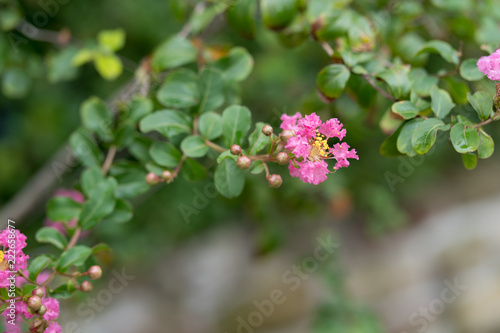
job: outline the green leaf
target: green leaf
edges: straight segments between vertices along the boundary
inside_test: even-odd
[[[452,144],[454,148],[457,152],[462,154],[476,151],[478,148],[480,143],[480,139],[478,134],[475,128],[468,127],[461,123],[456,123],[452,128],[450,132],[450,137]]]
[[[400,115],[405,119],[411,119],[417,116],[420,112],[419,108],[409,101],[400,101],[394,103],[391,108],[392,111]]]
[[[179,164],[182,157],[182,153],[173,145],[169,143],[157,141],[154,142],[149,151],[149,153],[153,160],[159,165],[165,167],[171,168],[175,168]]]
[[[252,39],[255,34],[255,17],[257,6],[258,1],[252,0],[235,0],[230,6],[226,12],[227,22],[228,20],[229,25],[241,35],[246,38]]]
[[[410,91],[409,66],[403,65],[395,65],[391,68],[383,71],[377,74],[377,77],[385,81],[388,85],[391,90],[392,95],[397,99],[403,99],[407,97]]]
[[[115,55],[111,54],[97,54],[94,59],[95,63],[95,67],[99,74],[105,79],[110,81],[114,80],[120,76],[123,70],[123,66],[121,61],[119,57]]]
[[[72,61],[73,66],[78,67],[93,60],[96,57],[97,53],[95,50],[85,49],[81,49],[73,56]]]
[[[446,91],[436,87],[432,89],[430,94],[431,98],[431,108],[438,119],[442,119],[446,117],[455,105],[452,100],[451,97],[447,91]]]
[[[234,160],[236,163],[237,159],[237,156],[232,154],[230,151],[231,150],[226,150],[226,151],[221,153],[218,157],[217,159],[217,163],[220,165],[226,158],[230,158]]]
[[[137,196],[146,192],[150,189],[150,185],[148,185],[145,179],[147,173],[142,169],[130,168],[127,172],[123,172],[123,173],[116,176],[115,177],[118,182],[118,185],[115,191],[115,197],[122,199],[131,199],[137,197]]]
[[[112,250],[107,244],[103,243],[99,243],[92,248],[92,252],[90,253],[94,254],[105,251],[107,251],[111,252]]]
[[[110,142],[113,138],[111,127],[113,122],[113,116],[111,111],[103,101],[96,97],[92,97],[83,102],[80,109],[80,114],[83,126],[89,130],[97,134],[100,139],[106,142]]]
[[[469,81],[476,81],[481,79],[485,77],[485,75],[480,71],[479,70],[477,66],[477,59],[468,59],[464,61],[463,61],[461,65],[460,66],[460,75],[465,79]]]
[[[490,117],[493,107],[493,102],[491,97],[487,93],[479,91],[472,95],[469,92],[467,95],[468,100],[477,113],[480,119],[484,121]]]
[[[265,169],[264,163],[261,161],[254,161],[252,164],[252,166],[249,171],[252,174],[256,175],[262,173]]]
[[[109,215],[104,218],[101,223],[114,223],[118,224],[127,222],[131,220],[133,216],[133,209],[131,204],[127,201],[121,199],[117,199],[114,211]]]
[[[103,30],[98,33],[97,38],[99,45],[103,47],[109,51],[116,51],[122,48],[125,44],[125,31],[122,29],[116,29],[112,30]]]
[[[483,159],[487,159],[488,158],[493,154],[494,150],[494,142],[492,138],[482,129],[479,129],[479,132],[480,144],[478,148],[478,154],[479,158]]]
[[[232,158],[227,158],[216,168],[214,179],[216,188],[221,195],[227,198],[234,198],[240,195],[243,190],[245,181],[243,171],[237,167],[236,163]]]
[[[184,139],[181,144],[181,149],[186,156],[194,158],[204,157],[208,153],[209,149],[204,140],[201,136],[189,136]]]
[[[188,181],[193,182],[200,181],[206,178],[207,174],[206,168],[198,162],[192,159],[188,158],[184,161],[182,168],[182,174],[184,178]]]
[[[50,295],[52,298],[63,299],[69,298],[72,297],[76,290],[71,280],[70,279],[69,282],[59,286],[53,290],[50,291]]]
[[[297,14],[298,10],[298,0],[261,0],[260,5],[261,12],[263,21],[266,26],[271,29],[275,30],[279,30],[285,27],[291,23]]]
[[[411,85],[412,90],[419,96],[426,97],[430,95],[430,92],[434,86],[437,86],[439,80],[437,77],[428,75],[424,68],[417,68],[413,69],[409,72],[409,78]]]
[[[206,68],[201,72],[198,84],[198,88],[200,95],[200,103],[198,112],[201,113],[212,111],[224,104],[225,98],[224,90],[225,86],[225,81],[220,70]]]
[[[108,178],[96,186],[91,192],[88,199],[84,205],[78,223],[83,230],[88,230],[97,224],[101,218],[105,217],[113,211],[115,207],[115,200],[114,193],[117,186],[116,180],[112,178]]]
[[[0,1],[0,5],[2,5],[2,9],[0,11],[0,30],[7,31],[14,29],[20,22],[23,18],[23,14],[21,9],[17,3],[18,2],[8,2],[3,6],[2,1]]]
[[[66,47],[56,54],[48,58],[48,61],[47,65],[48,69],[48,80],[52,83],[56,83],[64,81],[68,81],[72,80],[76,78],[78,74],[78,68],[73,65],[73,59],[76,55],[79,49],[69,46],[71,47]]]
[[[226,1],[220,1],[216,4],[208,7],[201,11],[193,11],[188,24],[190,25],[191,29],[191,34],[196,35],[200,34],[213,20],[216,16],[225,11],[230,2]]]
[[[343,92],[348,81],[350,77],[350,73],[349,69],[345,66],[340,64],[334,64],[326,67],[319,72],[317,79],[317,87],[320,92],[327,100],[332,101],[339,97]]]
[[[139,126],[141,131],[145,133],[155,130],[162,134],[168,138],[171,138],[180,134],[191,133],[193,121],[191,117],[182,112],[171,110],[159,110],[143,118],[140,122]]]
[[[45,255],[40,255],[35,258],[35,259],[31,261],[28,267],[29,275],[30,280],[36,282],[37,277],[43,270],[49,266],[52,262],[51,258]]]
[[[55,196],[48,201],[47,208],[47,214],[49,219],[53,221],[68,222],[79,217],[83,205],[75,201],[69,197],[59,196]]]
[[[197,85],[197,75],[193,71],[186,69],[180,69],[167,76],[164,83],[160,87],[157,93],[157,99],[163,106],[180,109],[185,108],[189,108],[198,104],[200,98]]]
[[[398,129],[383,142],[379,149],[379,152],[383,155],[389,157],[396,157],[402,155],[398,150],[397,147],[397,141],[401,132],[403,125],[402,125],[398,127]]]
[[[250,74],[253,68],[254,62],[253,58],[250,54],[245,48],[239,47],[233,47],[230,51],[226,56],[221,58],[212,65],[222,71],[225,79],[230,82],[237,82],[245,80]]]
[[[212,112],[208,112],[201,115],[199,119],[199,130],[201,135],[209,140],[214,140],[222,135],[222,118],[219,114]]]
[[[412,136],[416,129],[424,119],[419,118],[406,122],[403,126],[401,132],[397,139],[397,147],[398,151],[411,157],[417,154],[413,148],[412,141]]]
[[[2,93],[8,98],[16,99],[24,97],[29,91],[31,84],[31,79],[25,71],[16,68],[5,70],[2,77]]]
[[[81,178],[81,182],[83,193],[88,197],[93,189],[101,182],[105,180],[105,178],[100,168],[94,167],[90,168],[89,168],[82,172]]]
[[[91,248],[81,245],[77,245],[68,250],[63,253],[57,262],[56,266],[56,270],[61,273],[64,273],[73,265],[77,266],[82,265],[92,252]]]
[[[444,124],[444,122],[438,119],[434,118],[429,118],[419,123],[412,136],[412,144],[413,148],[417,154],[424,154],[428,152],[434,144],[436,140],[438,130],[449,130],[449,125]]]
[[[103,153],[97,145],[91,134],[87,129],[83,128],[78,128],[70,137],[70,145],[74,153],[79,160],[86,166],[90,167],[95,166],[100,167],[102,162],[104,158]]]
[[[65,236],[63,235],[57,230],[53,228],[49,227],[42,227],[42,228],[38,230],[35,236],[35,239],[40,243],[47,243],[51,244],[60,249],[64,249],[67,246],[68,242]]]
[[[176,35],[163,42],[155,51],[152,58],[152,66],[157,71],[161,71],[184,65],[195,61],[197,56],[197,50],[189,40]]]
[[[255,155],[263,149],[270,143],[270,138],[262,133],[262,128],[267,124],[260,122],[258,122],[255,127],[255,129],[253,133],[249,136],[249,143],[248,154],[251,155]]]
[[[126,122],[134,125],[146,116],[152,113],[153,109],[153,102],[148,98],[136,96],[129,102]]]
[[[459,60],[458,51],[456,50],[447,43],[443,41],[437,40],[433,40],[424,44],[421,48],[416,55],[427,53],[436,53],[440,55],[444,59],[448,62],[457,65],[459,64]]]
[[[31,284],[32,285],[26,285],[22,287],[22,293],[23,297],[28,296],[26,297],[31,297],[33,290],[34,290],[39,286],[35,285]]]
[[[222,124],[223,128],[223,134],[227,148],[234,144],[240,145],[243,143],[251,125],[251,114],[248,108],[242,106],[234,105],[225,109],[222,116],[223,120]]]
[[[476,167],[478,159],[476,155],[474,154],[466,153],[468,154],[462,154],[462,159],[464,167],[468,170],[472,170]]]

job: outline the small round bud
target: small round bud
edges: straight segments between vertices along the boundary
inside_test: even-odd
[[[93,284],[89,281],[85,280],[87,281],[83,281],[80,287],[80,290],[87,293],[92,291],[93,289]]]
[[[97,265],[94,265],[90,267],[87,272],[88,272],[88,277],[92,280],[100,279],[102,275],[102,271],[101,267]]]
[[[251,161],[249,157],[243,155],[243,156],[238,157],[237,161],[237,165],[240,169],[244,170],[249,168],[251,164]]]
[[[282,184],[282,179],[280,175],[276,174],[273,174],[269,176],[267,178],[270,188],[279,188]]]
[[[232,154],[237,156],[241,155],[242,151],[241,147],[239,145],[233,144],[230,148],[231,155]]]
[[[173,176],[172,172],[168,170],[164,170],[166,171],[163,171],[161,176],[162,176],[163,179],[167,181],[171,181]]]
[[[26,303],[29,308],[34,311],[39,311],[42,306],[42,301],[40,297],[38,296],[31,296],[27,301]]]
[[[293,131],[289,130],[285,130],[281,132],[280,137],[281,141],[286,144],[288,140],[289,139],[294,136]]]
[[[32,291],[32,295],[34,296],[43,297],[45,293],[43,288],[39,287],[37,288]]]
[[[38,317],[36,317],[33,322],[32,326],[33,328],[37,328],[43,325],[43,319],[42,319]]]
[[[46,305],[45,307],[43,304],[37,312],[37,314],[41,315],[43,316],[47,311]]]
[[[285,152],[281,152],[277,154],[276,158],[279,164],[280,165],[284,165],[288,163],[289,161],[289,157],[287,153]]]
[[[154,185],[158,184],[160,180],[158,176],[154,173],[151,172],[147,174],[146,178],[146,182],[150,185]]]
[[[269,125],[264,125],[262,129],[262,133],[267,136],[271,136],[273,133],[273,128]]]

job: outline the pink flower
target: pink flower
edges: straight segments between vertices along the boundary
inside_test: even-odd
[[[492,54],[488,56],[484,56],[479,59],[477,63],[478,69],[483,73],[491,80],[500,80],[500,48]]]
[[[337,161],[337,163],[334,168],[337,170],[338,169],[342,167],[348,167],[350,164],[347,159],[348,158],[353,158],[357,160],[359,160],[359,158],[356,153],[355,149],[353,149],[349,151],[350,146],[346,143],[344,142],[341,144],[337,143],[334,147],[330,149],[331,154],[332,154]]]
[[[46,329],[44,332],[45,333],[60,333],[62,332],[62,328],[60,326],[57,322],[52,322],[54,323],[50,323],[50,324]]]
[[[301,164],[300,169],[300,178],[303,182],[312,184],[317,185],[320,183],[325,181],[329,172],[328,165],[323,159],[319,161],[305,161]]]
[[[329,138],[337,137],[340,141],[344,138],[346,134],[346,130],[341,128],[344,126],[341,124],[337,118],[334,118],[329,120],[323,124],[319,126],[319,132]]]
[[[296,136],[289,139],[288,140],[286,145],[285,148],[290,150],[296,156],[300,156],[304,158],[304,159],[308,157],[309,156],[311,147],[307,139],[301,136]]]
[[[290,161],[289,164],[289,171],[291,176],[294,177],[300,177],[301,173],[299,168],[296,168],[292,161]],[[299,162],[295,162],[298,164],[299,164]]]
[[[59,303],[56,299],[52,298],[47,298],[42,300],[42,304],[47,307],[47,312],[43,315],[43,319],[49,321],[57,319],[59,315]]]
[[[22,252],[26,245],[26,236],[16,229],[7,228],[0,233],[0,246],[4,255],[2,262],[0,264],[0,288],[6,287],[11,283],[8,279],[10,276],[9,271],[25,270],[27,267],[27,260],[30,258]],[[15,260],[13,262],[9,262],[11,254],[15,256]]]
[[[295,131],[298,130],[297,121],[302,118],[302,116],[298,111],[295,115],[291,116],[284,114],[281,117],[282,123],[280,126],[281,129],[286,130],[291,130]]]
[[[290,157],[289,168],[291,177],[299,177],[303,182],[317,185],[326,180],[329,172],[328,168],[327,159],[336,159],[336,164],[334,170],[349,166],[348,158],[352,158],[359,159],[354,149],[350,150],[348,143],[337,143],[332,149],[329,145],[328,140],[332,138],[343,140],[346,134],[346,130],[342,128],[343,124],[336,118],[330,119],[323,124],[320,119],[315,113],[296,119],[301,115],[297,113],[295,116],[282,115],[282,121],[281,128],[286,129],[294,128],[294,136],[289,138],[284,148],[294,155]]]

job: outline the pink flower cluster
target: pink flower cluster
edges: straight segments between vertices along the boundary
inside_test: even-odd
[[[331,148],[328,143],[328,139],[336,138],[340,141],[346,136],[346,130],[342,128],[343,124],[336,118],[331,119],[323,123],[318,115],[313,113],[304,117],[298,112],[295,115],[289,116],[285,114],[281,117],[282,122],[281,129],[292,131],[294,135],[288,139],[285,148],[294,155],[289,164],[289,170],[292,177],[298,177],[304,182],[316,185],[326,180],[329,172],[326,159],[335,159],[337,163],[333,166],[335,171],[340,168],[349,166],[348,158],[359,159],[355,150],[349,150],[349,146],[346,142],[341,143],[337,143]]]
[[[30,257],[23,253],[23,249],[27,246],[26,241],[27,237],[18,230],[9,228],[4,230],[0,234],[0,245],[1,249],[4,254],[3,260],[0,264],[0,288],[8,288],[10,282],[8,279],[10,275],[9,271],[25,270],[27,267],[27,261]],[[10,267],[9,261],[14,254],[16,260],[12,260],[13,267]]]
[[[491,80],[495,81],[500,79],[500,48],[492,54],[488,56],[484,56],[479,59],[477,63],[478,69],[483,73]]]
[[[16,229],[7,228],[0,233],[0,249],[3,253],[4,257],[0,262],[0,288],[9,288],[11,282],[8,278],[12,275],[11,271],[17,271],[21,270],[26,277],[29,273],[27,270],[27,261],[30,257],[23,253],[23,249],[27,246],[27,237]],[[56,321],[59,315],[59,303],[56,299],[50,298],[44,298],[41,303],[48,309],[42,317],[49,324],[44,333],[61,333],[62,329]],[[33,314],[29,311],[25,302],[21,300],[15,301],[16,325],[5,324],[8,332],[20,332],[22,320],[21,315],[28,319],[33,318]],[[26,282],[23,277],[17,277],[15,285],[20,288]],[[4,311],[2,314],[8,321],[12,320],[10,311]],[[10,261],[11,255],[15,255],[15,260]]]

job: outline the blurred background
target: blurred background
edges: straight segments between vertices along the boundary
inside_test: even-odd
[[[476,170],[466,171],[448,140],[440,140],[432,152],[418,159],[381,157],[378,146],[386,139],[389,119],[384,115],[390,105],[363,81],[350,80],[350,90],[362,91],[358,101],[345,93],[332,105],[322,103],[316,93],[316,75],[330,60],[316,43],[308,40],[293,49],[283,45],[274,32],[259,27],[254,40],[244,40],[226,26],[223,17],[206,42],[214,46],[243,45],[255,57],[255,67],[249,79],[242,83],[242,104],[252,109],[254,121],[265,121],[278,130],[281,113],[315,112],[324,118],[337,117],[346,125],[348,142],[361,158],[316,187],[286,176],[280,190],[269,189],[263,177],[248,176],[243,195],[231,201],[214,194],[212,177],[195,184],[180,178],[171,184],[159,186],[134,201],[134,218],[125,224],[100,225],[82,241],[91,244],[106,242],[114,250],[100,256],[105,277],[95,285],[94,293],[61,301],[63,332],[279,333],[375,332],[440,332],[489,333],[500,332],[500,161],[500,154],[479,162]],[[15,67],[19,72],[15,80],[3,84],[0,99],[0,204],[4,207],[0,215],[16,219],[22,232],[30,239],[45,221],[44,204],[56,190],[73,188],[81,169],[77,164],[58,178],[52,162],[56,154],[68,154],[64,148],[71,132],[79,126],[79,104],[93,94],[107,100],[127,83],[140,60],[162,41],[182,28],[184,13],[178,1],[59,0],[57,9],[42,28],[55,31],[67,29],[76,40],[92,40],[100,29],[124,28],[127,37],[126,46],[120,53],[125,59],[125,73],[115,82],[104,81],[89,64],[72,73],[51,67],[51,59],[59,54],[56,46],[38,41],[21,42],[13,54],[11,35],[0,34],[0,68]],[[395,37],[391,50],[405,60],[405,51],[429,36],[438,37],[457,47],[462,40],[467,56],[483,55],[476,45],[499,42],[500,6],[494,1],[407,1],[408,10],[388,17],[381,33]],[[390,2],[365,0],[354,3],[359,11],[382,11]],[[38,0],[19,1],[28,22],[42,9]],[[8,203],[20,192],[27,208],[21,207],[22,217],[10,216]],[[458,104],[469,88],[463,82],[448,80],[453,97]],[[28,254],[35,255],[53,250],[29,241]],[[42,170],[51,184],[29,183]],[[488,128],[494,139],[500,139],[499,123]],[[432,56],[426,60],[429,71],[440,58]]]

